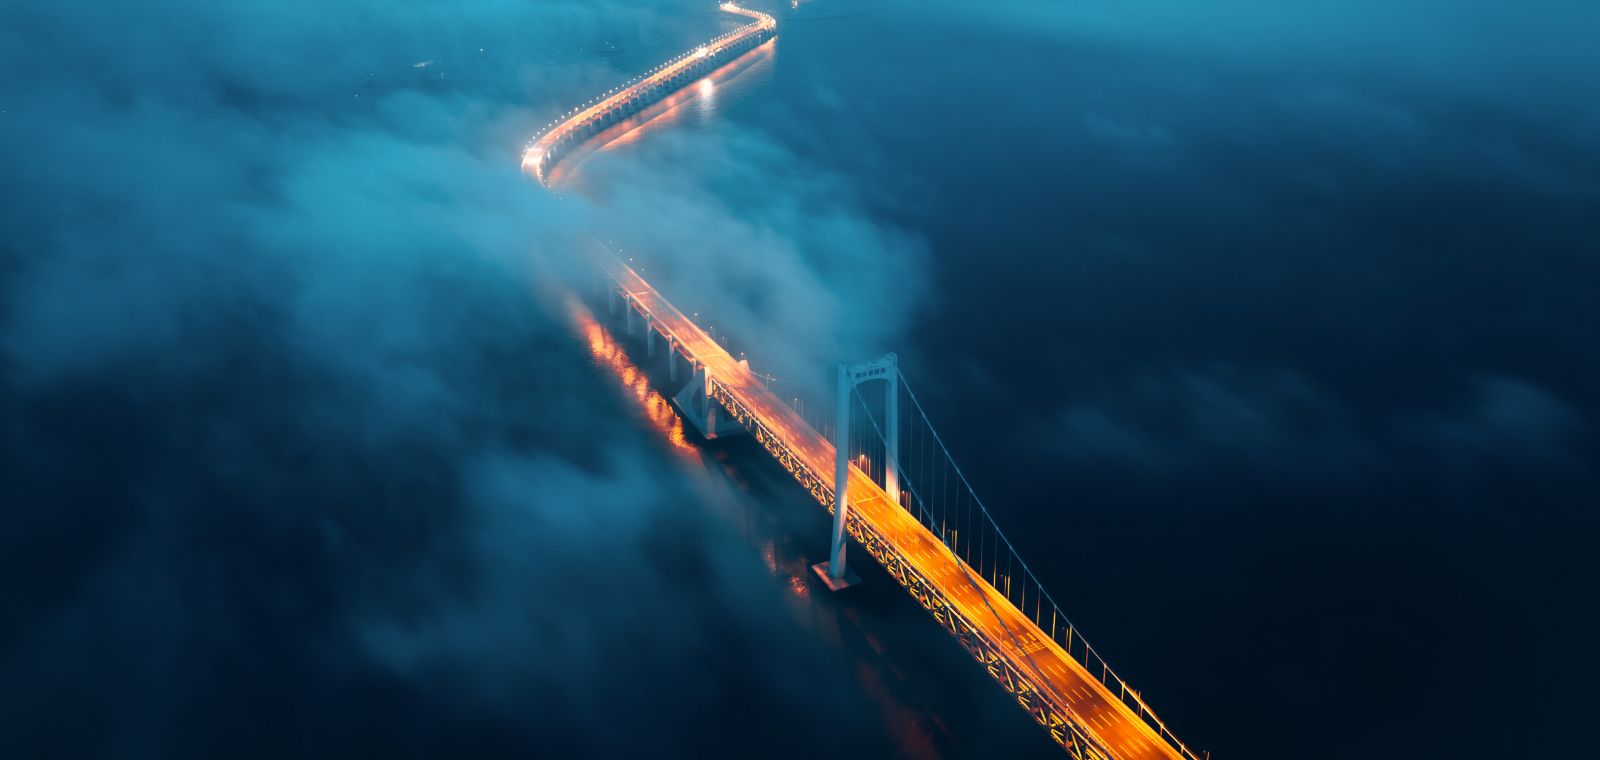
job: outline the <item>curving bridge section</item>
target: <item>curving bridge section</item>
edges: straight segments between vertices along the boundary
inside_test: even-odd
[[[732,2],[724,2],[719,7],[722,11],[752,19],[749,23],[682,54],[629,81],[567,112],[534,137],[523,153],[522,167],[544,184],[552,166],[585,140],[668,96],[727,62],[773,38],[776,34],[777,22],[772,16],[738,6]]]
[[[836,445],[772,392],[759,376],[677,309],[636,272],[607,251],[597,263],[611,285],[612,298],[626,301],[631,334],[634,313],[644,319],[647,344],[653,354],[657,334],[668,346],[673,380],[681,356],[695,376],[678,401],[701,430],[745,429],[830,512],[836,512],[836,492],[843,481],[843,525],[835,514],[836,547],[844,532],[886,569],[1075,760],[1200,760],[1078,633],[1008,542],[1000,556],[1006,560],[1006,572],[997,571],[996,554],[973,556],[971,542],[915,514],[891,478],[883,484],[836,450]],[[652,105],[777,35],[774,17],[724,1],[718,8],[752,21],[677,57],[561,115],[530,141],[522,157],[522,168],[548,186],[551,167],[589,138]],[[995,549],[1004,540],[994,527]],[[1013,576],[1012,563],[1023,569]]]

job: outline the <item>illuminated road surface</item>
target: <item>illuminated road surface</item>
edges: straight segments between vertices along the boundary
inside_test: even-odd
[[[1112,757],[1128,760],[1152,758],[1195,758],[1162,738],[1140,714],[1053,639],[1053,627],[1049,634],[978,574],[910,513],[892,501],[874,480],[856,466],[849,467],[850,512],[882,539],[960,615],[1032,686]],[[696,363],[814,473],[833,473],[834,447],[725,350],[626,265],[606,263],[616,282],[642,312],[654,318],[654,328],[677,344],[677,350]],[[649,97],[649,90],[718,54],[777,28],[773,17],[726,2],[720,9],[755,20],[657,67],[636,81],[607,93],[557,119],[523,154],[523,168],[545,183],[545,170],[559,159],[550,152],[568,138],[584,136],[584,131],[637,97]]]
[[[1088,671],[1001,593],[980,577],[905,509],[895,504],[871,477],[853,465],[850,469],[850,510],[886,538],[1015,664],[1039,690],[1046,693],[1116,758],[1134,759],[1183,757],[1108,687]],[[607,266],[624,292],[630,295],[641,311],[652,317],[659,332],[675,340],[683,354],[700,365],[784,440],[816,473],[833,473],[834,447],[712,338],[668,302],[630,267],[617,264]]]
[[[644,93],[652,87],[698,64],[704,59],[734,47],[752,38],[776,30],[777,21],[771,16],[726,2],[718,6],[722,11],[754,19],[751,23],[716,38],[659,66],[633,83],[613,90],[566,114],[554,123],[525,150],[522,161],[523,168],[544,183],[546,164],[542,161],[559,141],[627,103],[631,99]]]
[[[763,66],[769,67],[775,56],[775,37],[732,60],[689,85],[605,128],[575,147],[558,162],[546,165],[543,181],[546,186],[553,188],[565,186],[568,191],[575,189],[570,181],[579,168],[592,154],[621,148],[639,141],[649,134],[678,122],[692,104],[708,105],[722,88],[736,83],[749,72]]]

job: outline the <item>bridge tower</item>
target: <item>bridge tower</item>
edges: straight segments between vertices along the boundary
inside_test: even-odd
[[[890,499],[899,505],[900,495],[898,484],[899,429],[899,377],[896,354],[892,352],[877,360],[855,365],[838,364],[836,379],[835,463],[834,502],[830,557],[829,561],[813,565],[813,570],[834,592],[856,584],[860,581],[847,567],[846,556],[848,505],[848,485],[850,466],[849,439],[851,402],[857,386],[865,382],[881,380],[886,382],[886,428],[884,432],[886,446],[884,488]]]

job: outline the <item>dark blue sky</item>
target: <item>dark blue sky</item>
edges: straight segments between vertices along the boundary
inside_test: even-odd
[[[716,95],[715,107],[585,163],[563,199],[516,173],[520,143],[554,113],[726,27],[704,3],[158,3],[134,7],[19,3],[0,9],[0,150],[5,150],[0,278],[0,571],[0,753],[7,756],[612,755],[649,745],[663,754],[807,756],[905,750],[850,664],[790,612],[748,535],[732,529],[573,335],[558,291],[575,242],[600,229],[649,258],[675,299],[710,315],[780,376],[893,348],[977,487],[1078,622],[1190,741],[1222,757],[1576,756],[1599,703],[1592,631],[1600,451],[1600,139],[1600,10],[1576,1],[1530,10],[1486,2],[1221,3],[815,2],[784,23],[773,59]]]

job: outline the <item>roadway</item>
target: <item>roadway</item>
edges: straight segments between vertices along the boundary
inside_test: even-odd
[[[719,7],[722,11],[754,19],[753,22],[714,39],[661,65],[634,83],[616,89],[580,108],[575,109],[537,138],[523,154],[522,166],[542,182],[544,178],[541,160],[565,135],[620,106],[637,95],[695,65],[702,60],[740,43],[757,34],[776,29],[776,20],[768,14],[743,8],[731,2],[724,2]]]
[[[1071,718],[1115,757],[1130,760],[1184,757],[1114,693],[1000,592],[984,580],[905,509],[895,504],[872,478],[852,464],[849,484],[850,510],[884,537],[1016,666],[1035,687],[1067,710]],[[834,447],[724,348],[677,309],[628,266],[618,263],[608,266],[622,291],[631,294],[641,310],[653,317],[659,333],[676,339],[680,352],[700,365],[784,441],[816,473],[833,473]]]

